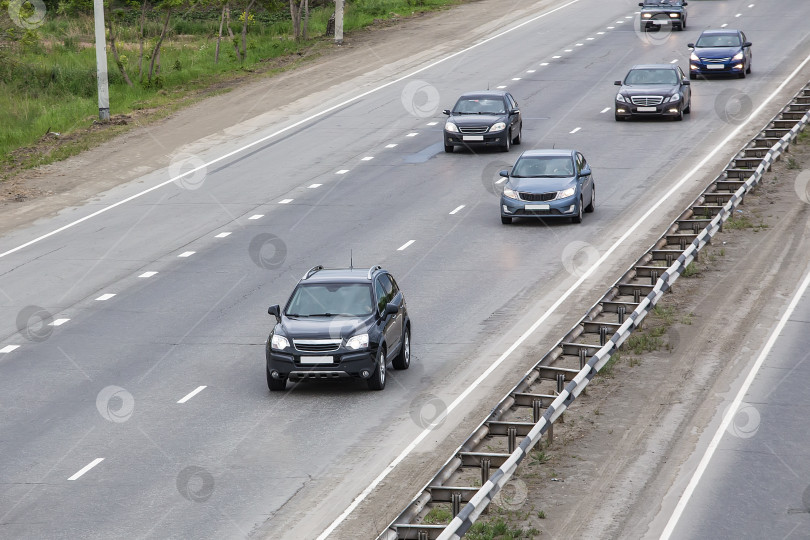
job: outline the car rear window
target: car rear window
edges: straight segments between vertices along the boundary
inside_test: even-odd
[[[625,80],[625,84],[665,84],[672,85],[677,84],[678,78],[674,70],[670,69],[636,69],[629,72]]]
[[[312,283],[299,285],[294,292],[285,310],[285,315],[292,317],[339,316],[363,317],[371,315],[373,303],[370,284],[343,283],[339,284]]]
[[[702,48],[719,47],[738,47],[742,44],[738,35],[704,35],[699,38],[695,46]]]

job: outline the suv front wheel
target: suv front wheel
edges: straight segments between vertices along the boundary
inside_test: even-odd
[[[385,388],[386,380],[386,355],[382,343],[378,349],[374,372],[367,381],[368,388],[371,390],[382,390]]]
[[[393,369],[402,370],[408,369],[410,362],[410,329],[406,327],[403,334],[402,346],[399,353],[392,362]]]

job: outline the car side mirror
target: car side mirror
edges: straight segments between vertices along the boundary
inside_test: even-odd
[[[687,46],[689,49],[693,49],[695,48],[695,44],[694,43],[691,43],[687,44]]]
[[[273,305],[268,308],[268,314],[270,315],[274,315],[278,323],[279,321],[280,323],[280,306],[278,305]]]
[[[752,46],[752,43],[750,42],[745,42],[743,45],[744,48],[747,48]]]
[[[688,4],[688,2],[684,1],[682,5],[685,6],[689,5]]]
[[[384,312],[386,315],[398,313],[399,309],[399,305],[393,302],[391,302],[386,304]]]
[[[444,111],[443,109],[443,114],[449,116],[451,113],[449,109],[445,109]]]
[[[591,170],[589,165],[587,165],[581,170],[580,175],[581,176],[583,177],[591,175]]]
[[[639,2],[638,6],[639,5],[641,7],[645,6],[644,5],[644,4],[643,2]]]
[[[689,80],[685,79],[682,80],[682,85],[686,86],[690,86],[691,84],[691,82]]]
[[[622,86],[622,81],[614,81],[614,85],[618,86]]]
[[[518,109],[514,108],[516,109],[511,109],[509,112],[510,115],[515,115],[520,113],[519,109]]]
[[[507,170],[502,170],[499,172],[499,176],[507,178],[509,177],[509,171]]]

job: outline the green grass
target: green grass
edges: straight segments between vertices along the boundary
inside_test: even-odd
[[[792,157],[788,157],[787,164],[787,168],[793,170],[800,169],[801,165],[796,159]]]
[[[439,524],[449,524],[453,517],[452,512],[445,507],[435,506],[428,513],[423,520],[423,523],[432,525]]]
[[[682,272],[682,276],[686,278],[692,277],[700,274],[700,270],[694,262],[690,262]]]
[[[530,539],[539,533],[534,529],[525,530],[511,526],[502,517],[489,522],[480,521],[474,524],[469,530],[465,536],[465,540],[507,540]]]
[[[658,327],[653,331],[649,332],[637,332],[633,334],[625,341],[624,346],[625,348],[634,354],[639,355],[645,352],[651,352],[659,349],[663,343],[659,336],[666,332],[666,328],[662,327]],[[664,329],[659,334],[658,328]]]
[[[738,217],[731,217],[725,222],[724,227],[729,230],[741,230],[755,227],[754,226],[754,223],[746,216],[743,215]]]
[[[534,450],[530,455],[531,465],[539,465],[547,463],[551,457],[543,450]]]
[[[333,8],[319,7],[311,10],[308,41],[292,40],[288,7],[272,12],[260,10],[252,14],[254,22],[248,28],[246,59],[240,63],[226,32],[221,44],[219,63],[213,63],[220,14],[218,10],[187,11],[173,15],[160,55],[160,71],[150,82],[138,76],[137,9],[116,9],[117,43],[122,62],[135,86],[127,86],[115,63],[108,43],[108,68],[111,115],[129,114],[137,110],[174,109],[194,101],[188,97],[201,90],[223,85],[254,71],[267,72],[300,60],[302,54],[316,54],[332,41],[323,37]],[[92,19],[88,14],[61,15],[49,13],[42,27],[24,33],[12,24],[0,25],[0,105],[0,165],[29,167],[63,158],[83,150],[88,144],[70,145],[54,153],[39,155],[18,151],[16,161],[10,156],[18,150],[37,144],[48,131],[61,133],[60,141],[73,132],[82,133],[98,118],[96,69]],[[415,11],[429,11],[460,3],[464,0],[355,0],[346,7],[344,26],[347,33],[387,19],[408,15]],[[148,21],[143,68],[148,71],[149,53],[160,32],[162,11],[153,10]],[[231,27],[238,40],[241,33],[238,9],[231,9]],[[0,0],[2,11],[7,10],[7,1]]]

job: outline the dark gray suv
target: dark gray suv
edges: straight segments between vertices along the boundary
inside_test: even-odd
[[[299,282],[283,310],[277,305],[270,306],[268,313],[275,316],[276,322],[266,342],[266,370],[268,388],[272,391],[285,390],[287,380],[314,379],[357,378],[365,379],[370,389],[381,390],[385,387],[387,365],[390,361],[394,369],[403,370],[409,368],[411,326],[403,293],[390,273],[378,266],[367,269],[325,269],[320,265],[309,270]]]

